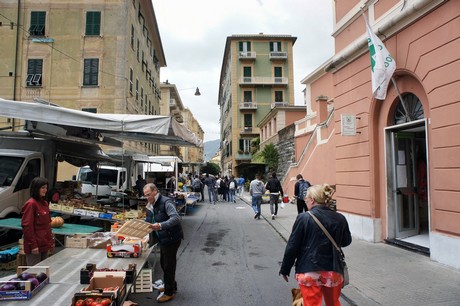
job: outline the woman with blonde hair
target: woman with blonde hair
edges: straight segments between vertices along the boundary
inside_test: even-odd
[[[343,215],[331,209],[329,205],[333,203],[332,196],[335,191],[329,184],[311,186],[306,193],[305,199],[309,212],[298,214],[285,250],[283,261],[279,272],[287,282],[292,267],[295,263],[296,279],[301,289],[304,305],[322,305],[323,296],[326,305],[341,306],[339,299],[343,282],[343,267],[340,262],[340,255],[329,239],[313,218],[312,214],[319,220],[335,241],[340,248],[350,245],[352,240],[347,221]]]

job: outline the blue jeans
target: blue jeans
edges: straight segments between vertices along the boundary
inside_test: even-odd
[[[228,201],[233,203],[233,201],[234,203],[236,199],[235,196],[235,189],[229,189],[229,199]]]
[[[252,207],[254,211],[255,214],[260,213],[261,213],[261,207],[262,199],[262,195],[256,195],[252,196]]]
[[[278,211],[279,195],[280,194],[270,194],[270,208],[271,214],[276,216]]]
[[[216,196],[213,188],[212,188],[208,186],[208,192],[209,202],[212,203],[214,202],[215,204],[216,200]]]

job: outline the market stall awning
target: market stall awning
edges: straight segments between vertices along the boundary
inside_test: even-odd
[[[130,140],[177,146],[192,146],[203,147],[202,141],[184,125],[176,121],[173,117],[167,116],[140,115],[122,114],[109,114],[91,113],[62,107],[54,105],[35,102],[29,102],[6,100],[0,98],[0,116],[44,123],[43,128],[47,124],[54,125],[62,129],[61,133],[69,133],[69,136],[84,137],[96,137],[102,142],[103,138],[106,137],[122,140]],[[37,129],[33,132],[39,132],[37,124],[28,125],[28,129]],[[115,144],[107,143],[109,145]]]

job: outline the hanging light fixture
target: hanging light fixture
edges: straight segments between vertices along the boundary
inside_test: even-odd
[[[200,96],[201,94],[198,87],[196,87],[196,91],[194,95],[196,96]]]

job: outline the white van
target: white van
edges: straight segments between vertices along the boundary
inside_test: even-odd
[[[78,172],[76,179],[81,182],[81,193],[91,193],[93,196],[97,194],[97,198],[108,198],[114,190],[116,192],[121,192],[127,189],[127,169],[123,167],[110,166],[106,165],[101,165],[95,173],[89,166],[81,167]]]

